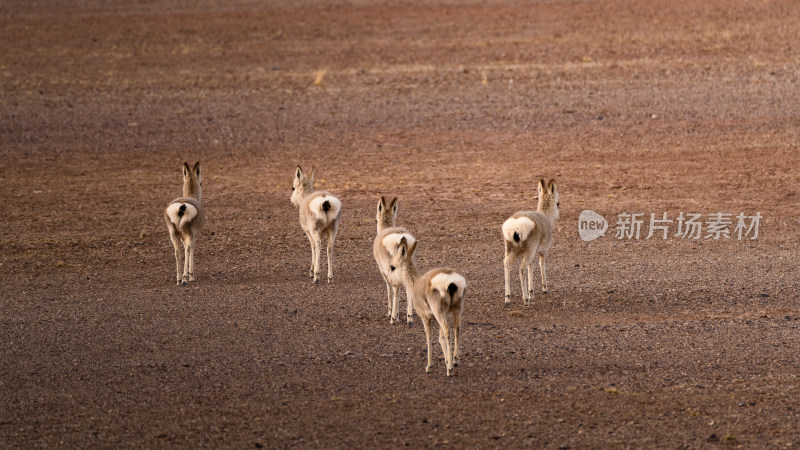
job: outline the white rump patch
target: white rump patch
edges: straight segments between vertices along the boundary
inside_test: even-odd
[[[463,295],[463,293],[466,287],[466,282],[463,276],[457,273],[439,273],[431,279],[431,287],[442,293],[448,292],[448,288],[451,284],[455,284],[458,288],[457,292]]]
[[[309,209],[317,218],[321,219],[326,218],[326,215],[322,208],[324,202],[328,201],[330,205],[330,208],[328,212],[328,217],[333,218],[337,217],[341,209],[341,203],[339,199],[331,195],[321,195],[313,198],[309,203]]]
[[[503,235],[505,240],[510,242],[514,242],[514,233],[517,232],[520,238],[520,243],[526,240],[531,232],[535,227],[534,221],[527,217],[518,217],[516,218],[509,218],[503,223],[502,228]]]
[[[411,247],[415,241],[415,238],[411,234],[407,233],[393,233],[384,237],[381,242],[383,246],[389,254],[389,255],[394,256],[402,238],[405,237],[408,246]]]
[[[197,209],[192,205],[188,203],[173,203],[167,207],[167,214],[171,222],[180,230],[185,225],[197,216]],[[185,209],[183,215],[179,217],[180,208],[185,205]]]

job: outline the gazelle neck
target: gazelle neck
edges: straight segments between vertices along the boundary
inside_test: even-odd
[[[406,284],[407,288],[412,287],[417,283],[420,278],[420,274],[416,267],[416,265],[412,259],[405,264],[403,278],[404,284]]]
[[[195,181],[191,180],[187,180],[184,182],[183,191],[184,197],[188,197],[198,199],[196,200],[201,201],[201,188],[200,184]]]
[[[377,222],[377,232],[379,233],[388,228],[390,228],[394,226],[394,224],[391,218],[384,218]]]
[[[537,211],[543,214],[553,223],[558,219],[558,208],[553,198],[549,196],[540,196],[538,202],[538,206]]]

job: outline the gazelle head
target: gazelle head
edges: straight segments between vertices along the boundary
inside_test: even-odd
[[[299,164],[296,168],[292,186],[291,202],[297,206],[299,206],[302,199],[314,191],[313,182],[314,184],[314,167],[308,173],[304,173]]]
[[[557,220],[559,216],[560,199],[555,180],[551,180],[547,184],[544,179],[540,179],[538,190],[539,197],[538,204],[538,210],[548,216],[553,221]]]
[[[201,192],[202,180],[200,168],[200,163],[197,161],[192,169],[187,162],[184,162],[183,167],[183,178],[184,182],[183,187],[183,197],[189,197],[196,198],[198,201],[201,200]]]
[[[395,226],[398,208],[397,199],[395,196],[388,204],[383,196],[379,199],[377,207],[376,218],[378,229],[378,231],[387,228]]]
[[[402,237],[398,245],[397,250],[391,260],[390,269],[393,273],[398,270],[402,270],[409,274],[409,270],[414,264],[414,253],[417,245],[417,241],[414,241],[409,247],[409,245],[405,237]]]

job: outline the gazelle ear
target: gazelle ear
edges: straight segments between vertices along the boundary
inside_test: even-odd
[[[551,179],[549,183],[549,190],[552,196],[553,194],[554,196],[556,189],[556,184],[555,180]]]
[[[381,196],[378,203],[377,209],[378,213],[382,213],[385,207],[385,198],[382,196]]]
[[[409,249],[408,253],[409,259],[414,253],[417,245],[417,241],[414,241]]]
[[[183,165],[183,173],[184,177],[188,177],[189,174],[191,169],[190,168],[187,162],[184,162]]]
[[[193,169],[195,173],[199,178],[200,175],[200,163],[198,162],[196,162]]]
[[[403,257],[407,254],[406,253],[408,246],[407,241],[405,236],[404,236],[400,238],[399,244],[400,252]]]
[[[398,206],[398,200],[396,196],[395,198],[393,198],[390,204],[390,207],[392,211],[392,214],[395,215],[397,214]]]
[[[315,168],[312,165],[312,169],[308,172],[307,176],[312,185],[314,181]]]
[[[545,181],[544,179],[540,179],[538,189],[540,197],[546,190]]]
[[[303,175],[303,173],[302,168],[298,165],[296,168],[295,176],[297,179],[301,179]]]

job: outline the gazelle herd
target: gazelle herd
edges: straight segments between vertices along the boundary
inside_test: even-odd
[[[373,255],[387,287],[387,312],[391,325],[398,322],[398,289],[402,286],[406,292],[407,302],[406,320],[410,327],[413,322],[413,310],[419,316],[425,332],[427,345],[427,359],[426,372],[430,372],[432,364],[431,345],[431,328],[434,318],[439,327],[439,341],[444,355],[447,376],[451,375],[458,361],[462,316],[467,285],[464,277],[451,268],[436,268],[421,274],[416,266],[415,257],[418,242],[407,229],[395,226],[398,210],[398,201],[395,197],[389,202],[382,196],[378,202],[376,215],[377,233],[373,243]],[[515,213],[502,224],[502,232],[505,244],[504,270],[505,278],[505,305],[510,303],[510,270],[513,263],[520,259],[519,275],[524,305],[529,306],[533,297],[534,260],[538,256],[541,273],[542,292],[547,292],[545,263],[547,252],[553,244],[554,223],[559,217],[559,195],[554,180],[540,180],[538,188],[539,197],[537,211],[522,211]],[[327,282],[333,281],[333,252],[342,206],[341,201],[330,192],[314,190],[314,167],[306,173],[297,165],[292,185],[291,202],[298,207],[300,224],[311,245],[311,262],[309,274],[316,283],[319,279],[321,251],[323,238],[327,245]],[[169,203],[165,211],[165,219],[174,248],[178,285],[186,285],[188,281],[194,281],[194,252],[196,240],[206,218],[201,203],[201,173],[199,161],[191,169],[187,162],[183,166],[183,195]],[[181,274],[179,242],[184,244],[184,268]],[[452,313],[453,347],[451,351],[448,317]],[[523,274],[527,268],[527,280]]]

